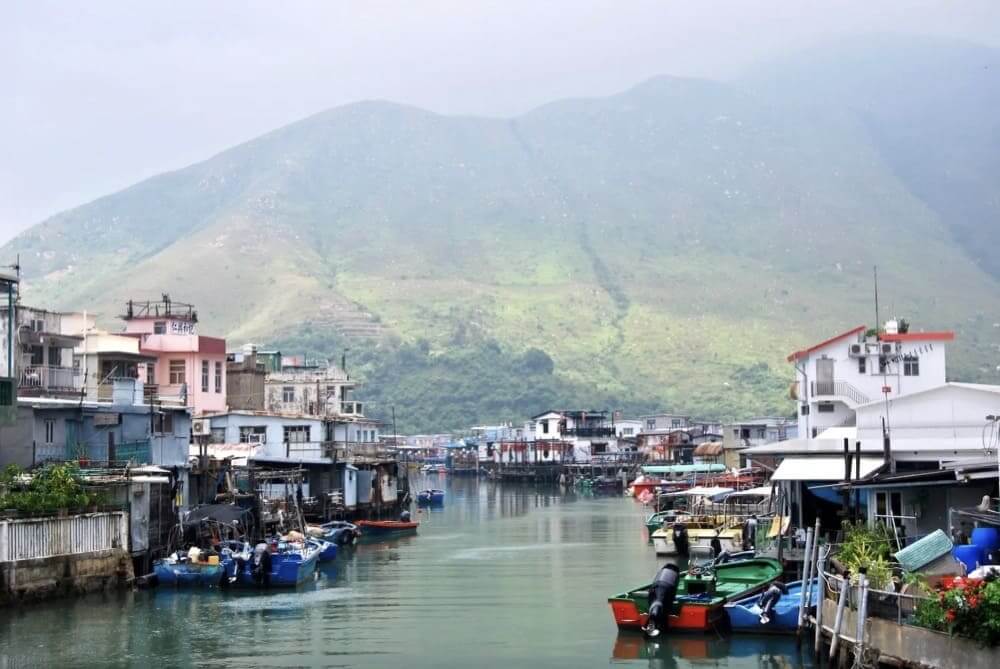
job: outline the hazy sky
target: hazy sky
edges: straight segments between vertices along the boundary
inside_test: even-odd
[[[0,241],[54,213],[114,191],[159,172],[188,165],[239,142],[325,108],[367,98],[391,99],[447,113],[511,115],[560,97],[610,94],[657,74],[728,78],[755,61],[846,35],[872,31],[943,35],[1000,47],[1000,1],[842,0],[627,2],[477,0],[374,2],[221,2],[62,2],[0,0]]]

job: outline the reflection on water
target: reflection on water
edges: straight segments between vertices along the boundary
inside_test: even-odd
[[[748,667],[774,669],[803,666],[791,638],[669,638],[652,645],[639,635],[617,634],[606,601],[608,595],[649,581],[659,564],[644,535],[643,512],[631,500],[562,494],[559,490],[435,476],[414,485],[447,489],[445,507],[413,513],[421,523],[419,534],[344,550],[334,563],[322,566],[314,580],[293,591],[156,591],[97,596],[0,613],[0,668],[39,666],[145,666],[273,667],[277,666],[422,667],[606,667],[609,663],[640,667]]]

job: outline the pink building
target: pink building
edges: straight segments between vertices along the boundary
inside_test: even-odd
[[[226,410],[226,344],[224,339],[197,335],[197,314],[192,305],[170,301],[169,295],[164,295],[162,300],[157,302],[128,302],[124,316],[125,333],[140,338],[140,353],[156,357],[156,362],[145,365],[143,380],[148,387],[155,386],[157,397],[166,402],[174,401],[191,407],[195,415]]]

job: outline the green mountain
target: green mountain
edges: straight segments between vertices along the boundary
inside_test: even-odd
[[[948,68],[908,68],[871,48],[838,70],[836,56],[823,52],[766,68],[732,84],[659,77],[613,97],[560,101],[507,120],[444,116],[384,102],[359,103],[320,113],[179,171],[162,175],[42,222],[6,245],[4,256],[22,255],[28,303],[98,311],[110,325],[126,299],[169,294],[199,306],[203,331],[225,334],[234,346],[249,340],[313,354],[335,355],[349,346],[348,368],[367,384],[361,394],[383,418],[395,406],[400,431],[454,428],[487,421],[516,419],[556,405],[641,411],[662,408],[716,417],[790,411],[788,351],[873,318],[871,267],[879,265],[883,306],[922,328],[955,328],[960,333],[951,357],[953,376],[981,380],[996,379],[1000,269],[989,247],[997,237],[998,167],[996,105],[1000,90],[996,77],[960,76]],[[918,44],[921,63],[996,61],[996,52],[959,45]]]

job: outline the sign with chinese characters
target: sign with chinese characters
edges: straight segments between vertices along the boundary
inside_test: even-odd
[[[192,335],[196,334],[195,329],[195,323],[191,321],[184,321],[172,320],[170,323],[170,333],[180,335]]]
[[[119,424],[120,420],[120,413],[98,413],[94,415],[94,426],[114,426]]]

